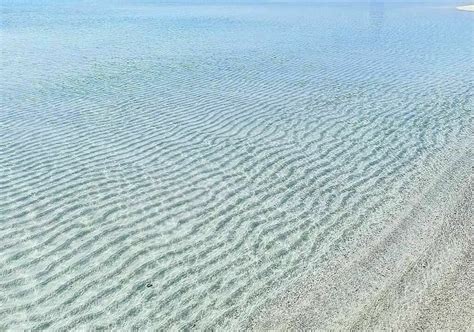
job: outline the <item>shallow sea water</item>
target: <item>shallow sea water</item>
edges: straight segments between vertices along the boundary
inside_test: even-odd
[[[356,237],[385,227],[408,211],[418,192],[426,192],[455,159],[472,158],[474,93],[474,14],[454,10],[452,4],[336,3],[166,3],[124,0],[95,3],[86,1],[3,1],[0,8],[0,328],[59,329],[108,327],[127,328],[243,328],[255,313],[292,286]]]

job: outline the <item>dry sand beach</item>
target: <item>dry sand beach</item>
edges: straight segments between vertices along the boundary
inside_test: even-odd
[[[466,11],[473,11],[474,13],[474,4],[472,5],[466,5],[455,7],[459,10]]]

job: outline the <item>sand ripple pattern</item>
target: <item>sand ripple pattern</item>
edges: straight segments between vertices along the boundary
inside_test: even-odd
[[[395,5],[213,5],[129,3],[80,4],[68,3],[59,5],[51,1],[41,5],[2,3],[0,106],[0,329],[157,328],[239,328],[270,300],[343,247],[356,234],[384,227],[401,214],[416,190],[427,190],[454,157],[468,156],[464,148],[472,143],[474,98],[472,20],[456,12]]]

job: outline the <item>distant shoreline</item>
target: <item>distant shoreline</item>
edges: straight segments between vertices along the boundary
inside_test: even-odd
[[[456,7],[456,9],[464,11],[473,11],[474,13],[474,4],[472,5],[468,5],[460,6]]]

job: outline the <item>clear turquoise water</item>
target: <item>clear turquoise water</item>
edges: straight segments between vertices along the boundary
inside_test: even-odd
[[[428,190],[451,161],[463,158],[472,141],[474,98],[474,14],[453,10],[454,3],[223,3],[131,1],[84,2],[37,1],[3,1],[1,5],[0,42],[0,327],[4,329],[121,327],[198,328],[236,328],[244,326],[256,311],[297,282],[356,236],[382,228],[408,210],[415,193]]]

